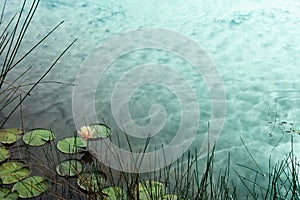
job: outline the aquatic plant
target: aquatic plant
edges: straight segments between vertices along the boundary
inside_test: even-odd
[[[48,189],[48,181],[42,177],[40,176],[31,176],[19,182],[18,182],[13,186],[12,191],[13,192],[15,192],[16,191],[19,197],[22,198],[30,198],[37,197]]]
[[[104,195],[104,200],[115,200],[119,199],[126,200],[128,199],[127,194],[127,192],[123,189],[121,187],[113,186],[108,186],[110,187],[106,187],[102,189],[103,197]]]
[[[86,172],[79,175],[77,179],[77,184],[81,189],[86,191],[90,193],[99,193],[105,185],[107,178],[105,173],[101,171],[89,171],[91,172]]]
[[[10,145],[14,143],[20,138],[20,134],[24,133],[23,132],[21,129],[13,128],[8,128],[6,129],[0,130],[0,143],[4,144],[5,145]]]
[[[236,173],[239,178],[246,189],[249,193],[249,196],[246,198],[257,199],[300,199],[300,187],[299,176],[300,164],[297,157],[294,153],[293,146],[293,135],[291,135],[291,150],[284,158],[273,165],[271,163],[272,159],[270,155],[269,162],[269,172],[263,173],[255,167],[251,167],[240,164],[238,165],[251,171],[255,178],[252,180],[244,176],[237,172]],[[256,167],[257,163],[252,155],[250,151],[248,151],[249,155],[253,161]],[[257,182],[260,177],[264,181]]]
[[[64,138],[56,144],[53,141],[56,135],[52,131],[45,129],[34,129],[29,131],[24,134],[18,129],[11,128],[0,130],[3,135],[12,134],[17,134],[19,138],[22,138],[19,143],[14,142],[5,148],[0,146],[0,191],[3,198],[30,198],[38,196],[49,190],[48,192],[55,190],[49,186],[49,182],[59,184],[56,174],[67,180],[70,177],[77,177],[77,183],[78,187],[90,193],[93,192],[95,196],[97,192],[101,192],[102,186],[96,189],[95,185],[98,184],[98,180],[104,179],[105,175],[102,171],[96,171],[86,172],[82,173],[84,169],[82,160],[72,158],[70,153],[77,154],[81,152],[76,149],[80,147],[79,146],[85,149],[86,145],[86,141],[78,137]],[[71,156],[62,161],[57,157],[55,158],[50,155],[49,151],[45,151],[45,156],[48,162],[48,167],[40,156],[36,157],[37,156],[29,152],[31,148],[45,148],[57,148],[56,156],[59,156],[59,151]],[[64,184],[59,187],[73,187],[69,184]],[[71,192],[75,194],[76,189],[72,189]],[[70,152],[70,144],[72,144],[72,149]],[[81,195],[85,193],[78,190]],[[1,188],[6,185],[6,189]],[[38,175],[37,171],[42,175]],[[18,151],[13,151],[15,149]]]
[[[57,174],[61,176],[74,176],[78,175],[82,172],[83,168],[81,163],[80,160],[72,159],[67,159],[69,160],[65,160],[58,164],[57,168],[56,169]]]
[[[89,139],[97,139],[106,138],[110,136],[111,134],[111,130],[107,125],[103,124],[94,124],[90,125],[90,126],[93,131],[93,134],[91,138]]]
[[[0,113],[6,113],[5,117],[0,122],[0,128],[2,128],[12,115],[21,105],[24,101],[31,93],[34,88],[39,84],[52,69],[69,48],[74,44],[75,40],[69,44],[69,45],[57,58],[40,77],[37,81],[31,84],[25,84],[21,82],[22,78],[29,72],[32,67],[25,68],[21,73],[16,76],[15,80],[11,81],[8,80],[9,75],[12,74],[16,75],[17,71],[15,70],[17,66],[21,65],[22,61],[27,57],[51,35],[63,22],[63,21],[59,23],[35,44],[28,50],[24,54],[20,56],[20,49],[31,22],[41,0],[32,1],[29,11],[25,13],[26,0],[24,0],[19,13],[17,13],[8,20],[4,20],[4,15],[6,3],[8,1],[4,0],[3,7],[1,12],[0,35],[0,61],[1,59],[0,68]],[[6,21],[6,26],[3,22]]]
[[[0,188],[0,199],[11,200],[17,200],[18,198],[19,197],[17,192],[11,192],[11,190],[7,188]]]
[[[4,161],[8,158],[9,158],[9,151],[7,149],[0,147],[0,163]]]
[[[85,126],[87,125],[83,126],[82,126],[80,130],[77,130],[77,132],[82,138],[86,140],[87,139],[89,139],[93,137],[94,130],[89,126]]]
[[[229,180],[230,170],[230,154],[228,157],[228,162],[224,169],[216,173],[214,170],[214,149],[207,156],[205,168],[200,170],[199,165],[199,160],[192,155],[197,155],[197,152],[185,154],[173,164],[157,171],[138,174],[115,171],[99,162],[93,155],[85,151],[76,151],[73,149],[86,149],[86,144],[80,147],[86,141],[79,137],[75,136],[68,138],[64,138],[60,142],[50,141],[41,146],[34,146],[35,143],[25,143],[23,139],[18,142],[6,147],[2,147],[0,152],[3,158],[0,167],[0,195],[17,199],[15,196],[24,198],[35,197],[42,195],[43,199],[51,198],[68,199],[99,199],[112,200],[116,199],[155,200],[198,199],[196,200],[209,199],[237,199],[236,186]],[[244,198],[253,199],[295,199],[299,198],[299,192],[300,185],[298,180],[300,164],[293,153],[293,147],[286,158],[273,166],[270,164],[269,172],[264,173],[257,169],[258,165],[250,151],[243,140],[241,139],[242,144],[248,153],[256,168],[251,168],[249,165],[237,164],[244,169],[245,167],[253,173],[253,180],[248,177],[245,177],[236,170],[236,175],[242,182],[249,194]],[[29,154],[31,148],[41,148],[45,158],[42,158],[40,154],[35,154],[36,150]],[[256,180],[259,176],[265,179],[267,184],[264,185]],[[70,143],[73,150],[64,152],[60,148],[70,149]],[[27,133],[18,135],[24,138]],[[12,151],[17,148],[17,152]],[[60,143],[66,145],[57,145]],[[77,141],[81,141],[77,145]]]
[[[149,180],[141,183],[139,183],[137,184],[134,189],[134,195],[136,200],[143,199],[157,199],[164,195],[166,191],[165,186],[164,184],[156,181]]]
[[[29,131],[24,134],[23,139],[24,143],[33,146],[41,146],[55,139],[55,136],[53,132],[49,130],[45,129],[34,129]]]
[[[22,129],[9,128],[0,130],[0,199],[36,198],[47,199],[102,199],[106,200],[123,199],[169,200],[182,199],[225,199],[237,199],[236,186],[229,180],[230,168],[230,154],[226,166],[219,172],[214,172],[214,150],[208,155],[204,168],[200,170],[196,151],[192,156],[191,152],[186,153],[173,164],[157,171],[140,174],[127,173],[122,171],[116,171],[102,164],[91,154],[87,150],[87,144],[89,140],[106,138],[112,134],[110,128],[103,124],[85,125],[79,130],[77,135],[59,140],[56,144],[54,131],[43,129],[36,129],[28,131],[24,134]],[[22,61],[60,26],[62,21],[22,56],[17,58],[21,44],[34,14],[40,1],[32,1],[31,8],[23,20],[24,9],[26,1],[22,4],[21,13],[14,15],[1,32],[0,39],[0,56],[3,60],[0,76],[0,113],[9,108],[7,117],[1,120],[1,129],[12,114],[18,109],[34,88],[38,85],[54,66],[62,55],[71,47],[73,42],[65,49],[48,69],[29,89],[25,90],[23,84],[18,82],[31,68],[24,69],[17,79],[10,82],[6,79]],[[284,160],[280,161],[274,166],[270,166],[268,173],[263,173],[259,170],[240,164],[241,167],[247,167],[254,175],[254,180],[244,177],[240,173],[236,172],[249,194],[245,199],[299,199],[299,164],[292,150]],[[259,176],[265,177],[266,187],[255,180]],[[0,22],[0,27],[4,26],[3,17],[6,1],[4,1]],[[255,159],[243,141],[242,142],[250,157],[257,166]],[[284,132],[300,134],[298,129],[293,128]],[[287,123],[283,121],[279,126],[286,127]],[[13,107],[8,107],[14,103]]]
[[[104,124],[94,124],[87,126],[88,125],[82,126],[80,130],[77,130],[77,132],[82,139],[86,140],[90,139],[94,139],[105,138],[111,135],[111,131],[109,127]]]
[[[19,181],[25,178],[29,175],[30,171],[30,170],[24,163],[16,161],[10,161],[3,163],[0,167],[0,179],[3,185],[4,184],[11,184]]]
[[[75,136],[73,137],[68,137],[61,140],[57,142],[57,148],[63,153],[69,154],[73,154],[80,153],[86,151],[87,144],[86,140],[81,139],[80,137]]]

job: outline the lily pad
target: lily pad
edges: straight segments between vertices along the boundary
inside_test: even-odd
[[[22,134],[22,130],[17,128],[8,128],[6,129],[0,130],[0,143],[7,145],[10,145],[16,142],[20,137],[18,135]]]
[[[48,189],[48,182],[47,180],[40,176],[31,176],[19,182],[18,182],[13,186],[12,191],[16,191],[19,195],[19,197],[24,198],[28,198],[37,197]]]
[[[139,198],[140,199],[146,200],[157,199],[166,193],[166,190],[164,184],[159,182],[150,180],[139,184],[135,186],[134,193],[137,200],[138,196]]]
[[[1,165],[0,168],[0,179],[1,179],[3,184],[9,184],[17,182],[25,178],[29,175],[30,171],[28,167],[26,167],[24,163],[15,161],[9,161],[11,162],[6,162]]]
[[[178,196],[174,194],[166,194],[168,195],[163,195],[163,196],[158,199],[160,200],[179,200]]]
[[[54,140],[55,136],[53,132],[49,130],[45,129],[33,129],[33,130],[26,132],[23,138],[24,143],[25,143],[32,146],[41,146],[53,140]]]
[[[127,194],[126,191],[119,187],[107,187],[102,189],[102,193],[104,194],[104,200],[118,200],[120,199],[125,200],[129,199],[127,198]]]
[[[93,171],[91,172],[86,172],[80,175],[77,179],[77,185],[82,189],[86,191],[95,193],[101,191],[101,190],[104,185],[106,180],[106,176],[103,172],[99,171]]]
[[[105,138],[110,136],[111,134],[111,129],[107,126],[103,124],[94,124],[89,126],[92,128],[93,132],[91,139],[101,138]]]
[[[2,144],[9,145],[15,143],[17,141],[18,137],[16,134],[2,130],[1,132],[0,130],[0,141]]]
[[[3,200],[17,200],[18,198],[18,193],[16,192],[12,192],[11,194],[11,190],[7,188],[0,188],[0,199]]]
[[[16,128],[8,128],[3,130],[14,134],[19,135],[23,133],[22,129]]]
[[[68,137],[70,138],[65,138],[61,140],[57,143],[57,147],[61,152],[69,154],[79,153],[85,151],[87,146],[87,142],[79,137]]]
[[[6,160],[9,156],[9,151],[7,149],[0,147],[0,163]]]
[[[81,162],[79,160],[73,159],[67,159],[69,160],[62,161],[56,168],[56,172],[61,176],[75,176],[81,173],[83,168]]]

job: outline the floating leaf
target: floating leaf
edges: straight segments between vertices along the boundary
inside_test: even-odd
[[[55,137],[53,132],[49,130],[45,129],[34,129],[32,130],[27,132],[23,137],[23,139],[24,143],[25,143],[32,146],[41,146],[45,144],[50,141],[52,141]]]
[[[1,198],[6,196],[6,195],[10,193],[10,189],[6,188],[0,188],[0,196]]]
[[[61,152],[69,154],[79,153],[85,151],[87,144],[87,142],[79,137],[68,137],[70,138],[65,138],[61,140],[57,143],[57,147]]]
[[[2,162],[6,160],[9,156],[9,151],[7,149],[0,147],[0,162]]]
[[[3,200],[17,200],[18,198],[18,193],[16,192],[12,192],[11,194],[11,190],[7,188],[0,188],[0,199]]]
[[[0,168],[0,179],[1,179],[3,184],[9,184],[14,183],[21,180],[25,178],[29,175],[30,171],[28,167],[26,167],[24,163],[15,161],[9,161],[11,162],[6,162],[1,165]]]
[[[17,141],[18,137],[16,134],[3,130],[1,130],[0,133],[0,142],[3,144],[9,145],[15,143]]]
[[[163,195],[163,196],[158,199],[160,200],[179,200],[178,196],[174,194],[166,194],[168,195]]]
[[[48,189],[48,181],[43,178],[44,177],[38,176],[31,176],[17,183],[13,186],[12,191],[16,191],[19,195],[19,197],[24,198],[28,198],[37,197]]]
[[[8,128],[6,129],[0,130],[0,142],[6,145],[9,145],[14,143],[19,139],[18,135],[22,134],[22,130],[17,128]]]
[[[57,173],[61,176],[73,176],[77,175],[81,173],[83,168],[81,162],[79,160],[73,159],[69,159],[64,161],[63,161],[58,165],[56,169]]]
[[[118,200],[120,199],[125,200],[129,199],[127,198],[127,194],[126,191],[119,187],[107,187],[102,189],[102,193],[104,194],[104,200]]]
[[[22,134],[23,132],[21,129],[17,128],[8,128],[3,130],[5,130],[5,131],[18,135]]]
[[[91,139],[101,138],[105,138],[110,136],[111,134],[111,129],[107,126],[103,124],[93,124],[95,125],[90,125],[90,126],[93,131],[93,133]]]
[[[102,188],[106,180],[106,176],[103,172],[99,171],[94,171],[90,172],[86,172],[80,175],[77,179],[77,183],[80,188],[86,191],[95,193],[101,191]]]
[[[134,191],[136,199],[137,199],[137,196],[139,196],[139,199],[151,200],[152,199],[157,199],[166,193],[164,184],[156,181],[145,181],[147,182],[140,183],[135,187]],[[139,195],[136,194],[138,193]]]

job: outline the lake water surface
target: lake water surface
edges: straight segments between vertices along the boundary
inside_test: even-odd
[[[34,82],[40,73],[44,71],[58,55],[73,39],[78,38],[77,42],[58,63],[45,80],[58,81],[76,85],[76,76],[83,62],[98,45],[110,38],[124,32],[146,28],[159,28],[177,32],[194,41],[205,51],[215,64],[222,81],[226,94],[226,114],[224,126],[216,147],[215,158],[215,170],[222,168],[227,162],[228,152],[231,156],[232,169],[244,174],[250,172],[236,165],[237,163],[255,167],[241,141],[242,137],[263,172],[268,172],[268,160],[271,154],[273,161],[279,161],[290,149],[290,134],[286,134],[281,141],[282,133],[276,129],[270,138],[271,125],[268,123],[277,113],[278,119],[294,123],[300,129],[300,73],[299,69],[300,57],[300,2],[295,0],[281,1],[259,0],[255,1],[215,0],[140,1],[136,0],[122,1],[105,1],[89,0],[82,1],[62,0],[44,1],[42,0],[23,44],[24,51],[35,43],[60,21],[64,20],[63,25],[21,64],[33,67],[27,82]],[[156,63],[172,66],[184,77],[195,92],[199,105],[200,116],[197,133],[190,148],[199,148],[208,130],[207,125],[210,120],[212,111],[210,94],[204,79],[196,73],[190,63],[174,54],[156,49],[142,49],[121,56],[111,64],[104,77],[98,84],[95,97],[97,116],[100,122],[106,121],[114,131],[118,131],[111,112],[110,97],[113,88],[122,75],[134,66],[152,63]],[[23,106],[24,124],[27,129],[38,127],[50,128],[61,138],[71,135],[76,129],[72,109],[72,98],[73,86],[45,83],[36,88]],[[132,94],[129,104],[133,120],[141,126],[149,124],[149,110],[152,103],[163,105],[167,114],[165,126],[151,141],[149,151],[160,145],[169,143],[174,136],[174,130],[178,129],[181,118],[179,104],[173,92],[157,84],[146,84]],[[7,11],[3,17],[10,17],[19,10],[22,0],[7,1]],[[295,153],[300,153],[300,136],[295,135],[294,140]],[[239,179],[235,178],[241,196],[245,195],[246,191]],[[19,126],[18,117],[14,116],[6,126]],[[131,138],[136,147],[142,146],[146,142],[141,139]],[[135,79],[144,81],[150,74],[142,73]],[[16,70],[21,73],[22,68]],[[88,115],[85,121],[89,122]]]

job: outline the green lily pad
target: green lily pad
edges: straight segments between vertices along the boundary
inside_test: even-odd
[[[28,198],[37,197],[48,189],[48,181],[42,177],[40,176],[31,176],[19,182],[18,182],[13,186],[12,191],[16,191],[19,195],[20,198]]]
[[[65,138],[61,140],[57,143],[57,147],[61,152],[69,154],[79,153],[85,151],[87,146],[87,142],[79,137],[68,137],[70,138]]]
[[[89,126],[92,128],[93,132],[91,139],[101,138],[105,138],[110,136],[111,134],[111,129],[107,126],[103,124],[94,124]]]
[[[26,167],[24,163],[15,161],[9,161],[11,162],[6,162],[1,165],[0,168],[0,179],[1,179],[3,184],[9,184],[17,182],[25,178],[29,175],[30,171],[28,167]]]
[[[0,188],[0,199],[3,200],[17,200],[18,198],[18,193],[16,192],[12,192],[11,194],[11,190],[7,188]]]
[[[16,134],[17,135],[19,135],[23,133],[22,129],[16,128],[8,128],[3,130],[5,131]]]
[[[56,168],[56,172],[61,176],[75,176],[81,173],[83,168],[82,165],[82,164],[79,160],[73,159],[67,159],[69,160],[62,161]]]
[[[10,145],[16,142],[20,137],[18,135],[22,134],[22,130],[17,128],[8,128],[6,129],[0,130],[0,143],[7,145]]]
[[[25,143],[32,146],[41,146],[53,140],[54,140],[55,136],[53,132],[49,130],[45,129],[34,129],[25,133],[25,134],[23,137],[23,139],[24,143]]]
[[[86,172],[80,175],[77,179],[77,185],[82,189],[86,191],[95,193],[101,191],[101,190],[104,185],[106,180],[106,176],[103,172],[99,171],[93,171],[91,172]]]
[[[139,184],[135,186],[134,192],[136,199],[139,195],[139,198],[140,199],[146,200],[157,199],[166,193],[166,190],[164,184],[159,182],[150,180]]]
[[[126,200],[128,199],[127,194],[125,190],[119,187],[107,187],[102,189],[102,193],[104,194],[104,200],[120,200],[118,199]]]
[[[9,151],[7,149],[0,147],[0,163],[6,160],[9,156]]]
[[[163,195],[163,196],[158,199],[160,200],[179,200],[178,196],[174,194],[166,194],[168,195]]]
[[[0,141],[2,144],[9,145],[15,143],[17,141],[18,137],[16,134],[2,130],[1,132],[0,130]]]

